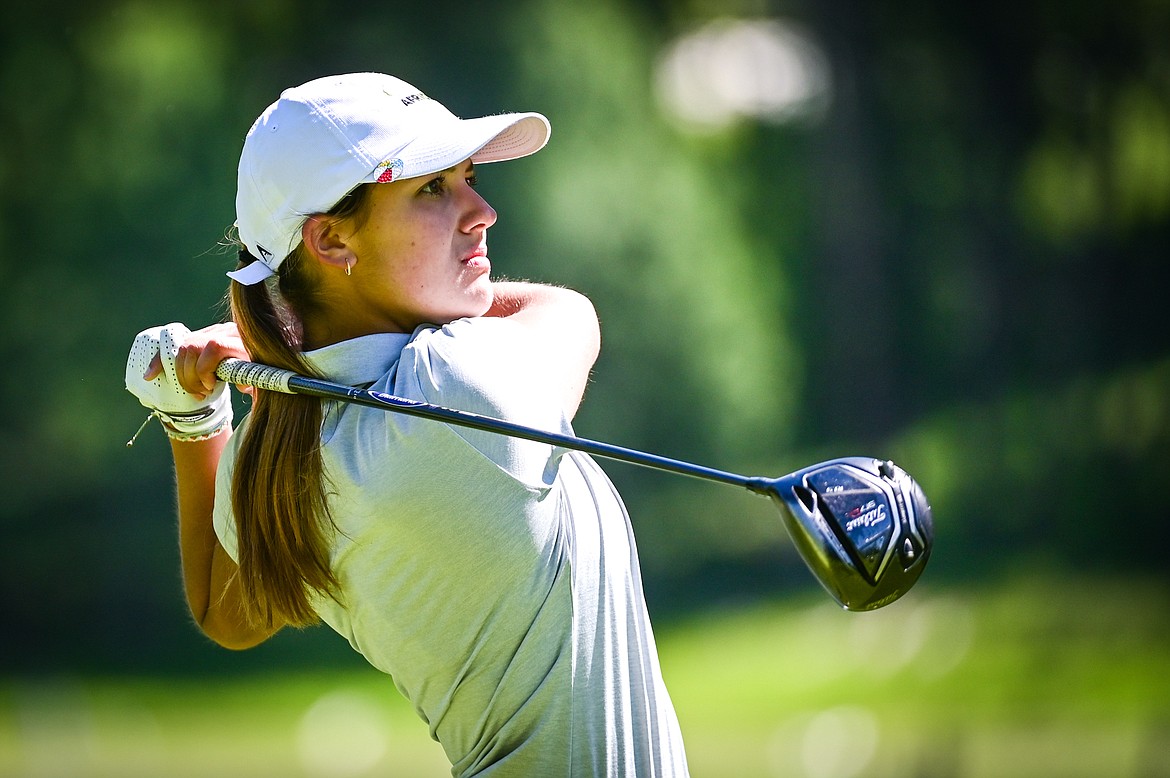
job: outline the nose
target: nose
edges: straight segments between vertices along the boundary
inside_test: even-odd
[[[468,233],[485,230],[493,225],[497,218],[497,211],[474,189],[468,185],[465,189],[467,199],[466,208],[466,215],[464,221],[464,231]]]

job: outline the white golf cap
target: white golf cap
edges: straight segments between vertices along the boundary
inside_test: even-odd
[[[302,224],[309,215],[326,212],[359,184],[394,181],[441,172],[470,158],[476,164],[514,159],[534,153],[546,144],[551,131],[548,120],[539,113],[510,113],[462,120],[411,85],[392,76],[374,73],[356,73],[322,78],[288,89],[259,117],[247,134],[240,159],[236,203],[238,236],[257,261],[227,275],[243,284],[255,284],[274,274],[279,265],[300,242]]]

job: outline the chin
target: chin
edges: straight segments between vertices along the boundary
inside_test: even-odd
[[[475,290],[471,306],[476,311],[469,316],[476,317],[485,315],[491,308],[494,303],[495,297],[493,286],[489,283],[484,286],[481,290]]]
[[[477,296],[458,308],[452,310],[441,316],[435,316],[442,320],[436,323],[445,324],[459,319],[483,317],[491,308],[494,296],[490,293],[485,296]]]
[[[494,303],[494,294],[490,292],[482,299],[482,303],[478,308],[476,316],[482,316],[488,313],[488,312],[492,307]]]

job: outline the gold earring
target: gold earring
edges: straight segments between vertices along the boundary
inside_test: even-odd
[[[350,277],[351,271],[350,259],[347,257],[345,260],[345,274]]]

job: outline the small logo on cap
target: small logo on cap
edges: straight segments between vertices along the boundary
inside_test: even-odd
[[[376,178],[377,183],[388,183],[401,176],[404,168],[403,162],[399,157],[379,163],[377,168],[383,170]]]
[[[422,100],[431,99],[422,93],[416,93],[400,97],[384,89],[383,88],[383,93],[392,98],[399,99],[403,106],[409,106]]]

